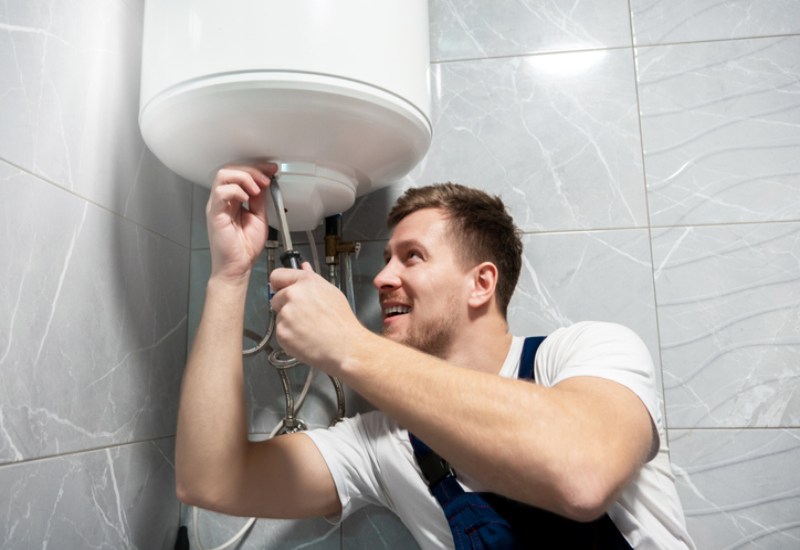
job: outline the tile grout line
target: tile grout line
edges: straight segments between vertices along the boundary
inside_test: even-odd
[[[175,434],[147,439],[137,440],[103,446],[93,447],[57,454],[51,454],[23,459],[23,460],[4,463],[0,464],[0,471],[4,468],[17,466],[39,462],[64,458],[85,454],[100,452],[106,450],[162,441],[175,438]]]
[[[535,57],[566,54],[572,54],[631,49],[638,48],[649,48],[730,42],[800,37],[800,33],[791,33],[737,37],[691,40],[666,42],[636,43],[633,39],[633,28],[632,17],[629,15],[630,25],[631,41],[630,45],[613,45],[570,49],[535,51],[492,55],[482,57],[468,57],[436,60],[431,61],[431,65],[440,65],[444,64],[507,59],[527,57]]]
[[[77,193],[73,190],[65,187],[61,184],[42,175],[38,174],[7,159],[0,157],[0,162],[4,163],[12,167],[29,176],[54,187],[58,190],[66,193],[79,200],[83,201],[108,213],[117,218],[130,223],[154,236],[165,240],[187,250],[191,250],[191,216],[190,223],[189,245],[187,246],[177,241],[172,237],[160,233],[105,206],[90,198]]]

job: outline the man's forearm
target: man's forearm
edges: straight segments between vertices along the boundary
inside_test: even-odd
[[[211,279],[208,284],[203,314],[187,364],[182,385],[176,445],[176,477],[179,497],[183,500],[207,505],[220,498],[226,487],[235,486],[236,471],[241,471],[247,445],[246,409],[243,391],[243,378],[241,345],[245,299],[247,288],[247,281],[233,282]]]

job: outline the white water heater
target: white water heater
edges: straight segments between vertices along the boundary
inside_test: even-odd
[[[347,210],[359,196],[391,183],[408,173],[426,154],[431,138],[427,0],[155,0],[146,0],[139,121],[144,140],[153,153],[175,173],[210,188],[217,170],[228,163],[277,162],[281,189],[291,230],[314,229],[325,216]]]

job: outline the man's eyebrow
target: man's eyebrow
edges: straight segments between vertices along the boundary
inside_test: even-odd
[[[417,248],[424,252],[427,252],[428,248],[422,241],[416,238],[410,238],[395,243],[393,248],[396,250],[402,250],[410,248]],[[384,257],[385,259],[391,256],[391,248],[388,243],[384,249]]]

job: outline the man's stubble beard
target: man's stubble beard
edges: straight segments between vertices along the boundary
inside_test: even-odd
[[[450,351],[455,338],[456,326],[454,315],[447,315],[451,311],[456,311],[457,306],[455,299],[450,299],[448,306],[443,309],[444,313],[436,318],[413,324],[404,336],[390,339],[428,354],[444,359]],[[388,336],[385,331],[383,336]]]

